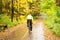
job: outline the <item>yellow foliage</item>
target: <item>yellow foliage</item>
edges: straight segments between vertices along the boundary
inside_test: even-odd
[[[27,0],[32,3],[34,1],[32,0]]]
[[[25,18],[25,16],[20,16],[21,14],[24,14],[27,15],[29,13],[32,12],[33,14],[35,12],[39,13],[40,8],[39,8],[38,3],[36,0],[13,0],[13,5],[12,5],[12,0],[9,0],[7,1],[7,0],[3,0],[2,2],[3,2],[3,3],[6,8],[3,8],[3,10],[9,10],[10,14],[12,13],[12,6],[13,6],[13,9],[14,9],[14,17],[15,17],[14,20],[16,19],[16,14],[18,14],[18,16],[20,16],[21,19],[24,19]],[[9,8],[6,7],[6,5],[8,5],[9,6]],[[32,5],[30,3],[32,3]],[[30,6],[32,7],[30,8]],[[9,4],[6,4],[9,3]],[[7,9],[6,9],[7,8]]]

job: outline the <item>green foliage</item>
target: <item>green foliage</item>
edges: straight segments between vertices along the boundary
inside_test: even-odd
[[[56,10],[57,11],[56,16],[59,17],[60,17],[60,7],[57,7]]]
[[[0,14],[0,24],[7,24],[8,26],[8,28],[13,26],[17,24],[18,22],[17,21],[11,22],[11,19],[9,18],[10,17],[5,14]]]
[[[32,15],[33,17],[33,19],[38,19],[38,16],[41,14],[35,11]]]
[[[55,25],[53,29],[54,32],[59,36],[60,36],[60,10],[59,12],[60,8],[60,7],[57,7],[56,10],[56,14],[57,18],[53,21],[55,21]]]
[[[55,6],[55,0],[40,0],[40,3],[41,11],[47,13],[48,14],[52,14],[48,12],[54,12]]]
[[[45,20],[45,23],[49,29],[50,29],[59,36],[60,36],[60,8],[58,7],[56,7],[56,5],[55,0],[40,0],[41,12],[43,12],[48,15]]]

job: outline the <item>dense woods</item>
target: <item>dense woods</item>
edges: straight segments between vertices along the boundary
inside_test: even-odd
[[[34,19],[37,19],[39,15],[40,16],[42,14],[46,14],[46,18],[44,19],[45,23],[46,26],[59,36],[60,36],[60,10],[59,12],[60,8],[60,1],[58,0],[0,0],[0,24],[7,24],[9,26],[7,27],[11,27],[15,25],[16,25],[22,21],[24,22],[26,20],[26,16],[30,13],[31,13]],[[1,26],[0,29],[2,29]]]
[[[0,0],[0,24],[7,24],[9,28],[10,27],[16,25],[21,22],[24,22],[26,20],[26,16],[30,13],[31,13],[35,20],[40,13],[40,11],[39,0]],[[1,23],[1,21],[2,21],[2,22]]]

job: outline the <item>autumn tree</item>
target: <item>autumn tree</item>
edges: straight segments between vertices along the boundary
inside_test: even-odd
[[[0,15],[2,12],[2,0],[0,0]]]

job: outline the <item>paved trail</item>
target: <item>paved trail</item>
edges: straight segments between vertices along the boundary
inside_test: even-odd
[[[35,23],[33,26],[33,29],[31,34],[30,35],[30,40],[45,40],[43,28],[43,23],[41,22],[37,22],[39,23]]]

